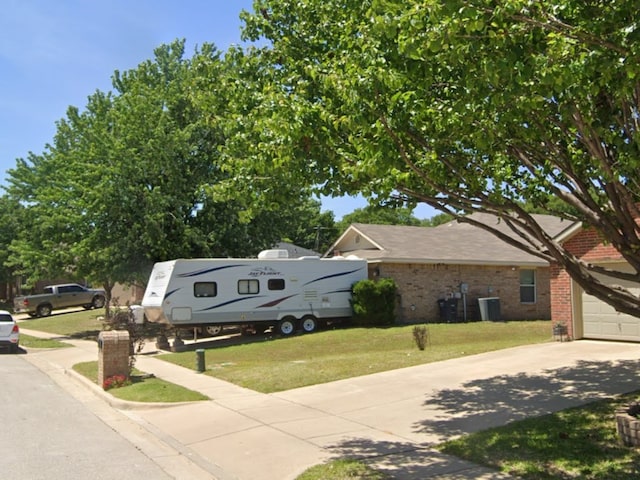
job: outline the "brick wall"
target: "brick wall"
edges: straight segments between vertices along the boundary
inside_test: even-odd
[[[572,296],[572,280],[566,271],[557,264],[553,264],[550,269],[551,275],[551,317],[553,322],[564,322],[568,325],[568,336],[575,339]],[[584,260],[594,262],[618,260],[623,257],[611,246],[604,243],[599,235],[593,228],[581,230],[563,244],[567,251]]]
[[[564,247],[570,252],[579,258],[589,261],[597,261],[618,260],[622,258],[620,254],[610,245],[606,245],[598,234],[594,229],[590,228],[579,232],[573,237],[564,242]]]
[[[460,283],[468,283],[469,289],[466,298],[468,321],[480,319],[478,298],[489,297],[500,297],[501,318],[505,320],[544,319],[551,319],[550,298],[549,268],[536,268],[537,300],[534,304],[520,304],[520,278],[519,267],[499,266],[498,267],[439,264],[396,264],[386,263],[371,266],[378,269],[380,276],[393,278],[398,285],[399,294],[398,317],[400,322],[409,323],[427,321],[431,322],[439,320],[440,314],[437,299],[448,298],[459,290]],[[463,302],[460,298],[458,308],[458,317],[463,318]]]
[[[551,273],[551,317],[553,322],[565,322],[568,328],[568,336],[574,339],[573,322],[573,314],[571,297],[571,279],[567,272],[556,264],[553,264],[550,269]]]

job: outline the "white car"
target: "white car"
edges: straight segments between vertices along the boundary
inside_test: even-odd
[[[12,353],[17,353],[19,346],[19,326],[9,312],[4,310],[0,310],[0,350],[7,348]]]

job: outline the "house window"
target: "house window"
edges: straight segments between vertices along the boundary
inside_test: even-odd
[[[216,282],[196,282],[194,285],[194,296],[198,298],[213,297],[217,296],[217,286]]]
[[[535,270],[531,269],[520,269],[520,303],[536,303],[536,281]]]
[[[284,279],[269,279],[268,282],[268,289],[271,290],[284,290],[285,288],[285,283]]]
[[[238,294],[255,294],[259,293],[259,281],[256,279],[250,279],[246,280],[238,280]]]

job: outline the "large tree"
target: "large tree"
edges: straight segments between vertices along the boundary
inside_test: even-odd
[[[249,209],[246,192],[230,188],[220,193],[215,185],[224,180],[234,181],[225,167],[222,152],[228,135],[235,127],[232,97],[235,92],[225,87],[240,76],[232,56],[226,61],[212,45],[205,45],[190,58],[184,58],[184,41],[156,48],[155,57],[126,72],[114,72],[112,92],[94,92],[83,110],[70,106],[65,118],[58,122],[54,140],[44,153],[18,160],[16,167],[9,172],[7,189],[11,199],[24,205],[24,220],[21,232],[12,243],[12,260],[32,281],[64,275],[99,283],[109,292],[115,283],[145,282],[153,262],[182,257],[207,256],[249,256],[271,246],[292,229],[292,222],[305,219],[295,214],[309,194],[305,187],[295,184],[280,186],[270,181],[271,196],[267,189],[260,190],[266,201]]]
[[[626,313],[640,316],[640,299],[625,289],[608,287],[593,277],[596,272],[640,282],[639,172],[640,159],[637,133],[640,119],[640,14],[635,1],[531,0],[257,0],[254,13],[244,15],[246,39],[267,39],[259,55],[271,87],[263,90],[269,109],[262,116],[262,127],[273,140],[262,143],[272,176],[298,172],[298,182],[307,179],[326,193],[362,193],[374,198],[408,204],[422,202],[472,223],[471,211],[489,212],[517,232],[507,237],[491,225],[478,225],[522,249],[551,262],[559,262],[585,290]],[[548,213],[555,214],[597,230],[633,268],[633,274],[588,264],[574,257],[545,232],[523,206],[526,202]],[[556,209],[549,197],[556,197],[571,208]],[[241,165],[241,171],[250,172],[250,166]]]

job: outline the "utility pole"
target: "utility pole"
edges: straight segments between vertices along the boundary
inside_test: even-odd
[[[328,230],[331,228],[329,227],[315,226],[314,228],[316,231],[315,247],[314,248],[315,251],[318,252],[320,240],[320,231],[323,230]]]

